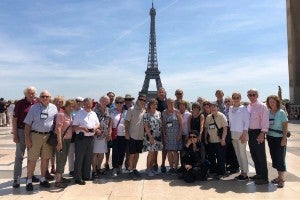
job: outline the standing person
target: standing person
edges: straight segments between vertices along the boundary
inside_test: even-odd
[[[174,103],[174,107],[177,109],[179,109],[180,102],[183,100],[183,94],[184,96],[183,90],[179,89],[176,89],[175,94],[176,99],[175,99]],[[190,111],[190,106],[188,102],[187,103],[187,110]]]
[[[179,155],[178,150],[179,152],[182,148],[182,138],[183,122],[180,112],[175,109],[174,104],[174,100],[170,98],[168,99],[167,100],[167,108],[162,114],[162,130],[165,137],[165,149],[167,150],[167,154],[170,167],[168,174],[177,174],[178,165],[179,161]]]
[[[162,126],[161,113],[155,109],[157,109],[157,100],[155,99],[151,99],[148,105],[148,107],[147,111],[144,115],[144,126],[146,134],[146,147],[148,152],[147,161],[147,173],[149,177],[151,177],[159,173],[153,169],[155,162],[155,154],[157,154],[157,151],[162,149],[162,139],[161,134]]]
[[[101,132],[99,135],[95,135],[94,138],[93,157],[92,168],[93,166],[92,178],[95,179],[99,178],[99,177],[101,173],[101,166],[104,158],[104,154],[107,152],[107,141],[111,141],[111,135],[110,137],[111,131],[111,120],[109,110],[110,109],[106,106],[109,102],[109,97],[107,95],[100,97],[99,103],[95,108],[94,110],[97,115],[100,124],[100,128]]]
[[[166,97],[167,94],[165,89],[162,87],[160,87],[157,92],[157,97],[156,99],[158,103],[157,106],[157,110],[161,113],[167,108]],[[163,144],[162,151],[162,158],[161,171],[162,173],[166,173],[166,170],[165,163],[167,155],[167,151],[165,149],[165,141],[163,133],[162,136],[162,146]],[[154,157],[155,162],[153,163],[155,163],[153,167],[154,171],[158,171],[157,155],[158,153],[157,151],[154,155],[155,159]]]
[[[51,97],[50,92],[45,90],[40,93],[40,102],[36,104],[32,105],[29,111],[24,120],[25,126],[24,130],[25,134],[25,142],[28,149],[27,179],[26,184],[26,191],[33,191],[32,178],[34,172],[37,160],[41,157],[41,171],[40,186],[48,188],[50,187],[50,183],[45,178],[49,160],[53,154],[53,147],[46,143],[49,136],[49,132],[52,127],[54,118],[57,113],[57,109],[54,104],[50,103]]]
[[[112,146],[113,145],[111,140],[109,140],[107,145],[108,149],[105,155],[105,168],[108,172],[110,170],[109,163],[110,154]],[[110,92],[107,93],[107,97],[108,96],[110,101],[109,102],[107,105],[108,109],[109,107],[109,112],[112,112],[116,107],[116,105],[114,103],[115,97],[115,93],[110,91]]]
[[[237,158],[232,142],[231,131],[229,126],[228,125],[227,129],[226,144],[226,171],[227,171],[232,174],[235,173],[239,172],[239,164]],[[229,125],[229,114],[230,106],[232,106],[233,103],[232,98],[228,97],[226,97],[224,101],[225,105],[224,114],[226,117]],[[237,98],[239,97],[234,97]]]
[[[55,122],[56,122],[55,128],[55,132],[57,135],[57,139],[58,143],[55,150],[56,156],[56,176],[55,187],[62,188],[63,188],[67,187],[67,183],[70,183],[70,180],[66,179],[62,177],[66,163],[72,136],[72,116],[71,116],[75,103],[75,102],[71,100],[67,100],[62,111],[57,114]]]
[[[209,135],[209,140],[205,142],[208,144],[208,158],[211,164],[210,171],[210,173],[215,173],[217,174],[217,178],[220,178],[225,175],[225,150],[226,144],[225,140],[227,133],[227,129],[228,123],[226,118],[224,114],[220,112],[217,104],[212,104],[211,107],[212,112],[211,114],[207,116],[205,123],[206,131],[205,135]]]
[[[123,106],[123,109],[127,111],[130,108],[134,105],[134,102],[133,102],[135,98],[130,95],[131,94],[126,94],[124,98],[125,100],[125,102]],[[125,157],[125,164],[124,162],[126,170],[128,171],[129,165],[129,147],[128,140],[126,140],[126,144]]]
[[[279,99],[276,95],[272,95],[267,98],[267,106],[269,109],[269,122],[270,126],[267,135],[267,139],[270,151],[272,162],[272,167],[276,169],[279,176],[271,181],[273,184],[277,184],[277,188],[283,188],[285,180],[284,179],[284,174],[286,170],[286,164],[285,160],[287,143],[288,121],[287,115],[286,115],[285,111],[281,109],[281,104]]]
[[[93,102],[91,98],[85,98],[83,102],[84,109],[77,112],[74,118],[73,123],[74,130],[76,131],[75,148],[75,162],[74,175],[75,183],[81,185],[85,185],[85,181],[90,179],[91,166],[93,157],[93,144],[94,134],[99,135],[101,132],[99,128],[99,121],[96,113],[92,110]]]
[[[6,104],[4,98],[0,98],[0,127],[4,127],[6,124]]]
[[[124,101],[124,97],[119,96],[115,98],[115,102],[116,108],[112,111],[110,116],[111,118],[111,122],[112,126],[115,130],[113,138],[112,159],[112,163],[113,167],[112,176],[117,178],[118,174],[118,173],[122,173],[122,167],[124,159],[126,149],[127,141],[125,138],[125,127],[124,123],[127,111],[123,108]]]
[[[129,109],[127,112],[125,120],[125,136],[128,141],[129,139],[129,151],[130,155],[129,164],[129,174],[130,178],[135,179],[140,176],[140,175],[136,168],[139,157],[139,153],[142,153],[143,146],[144,132],[144,127],[143,118],[145,111],[146,95],[142,94],[140,94],[134,107]]]
[[[182,100],[179,105],[179,111],[181,115],[183,120],[183,124],[182,139],[182,144],[185,145],[186,141],[187,141],[189,132],[189,123],[188,121],[191,115],[192,115],[187,109],[187,102],[184,100]]]
[[[250,114],[245,106],[241,104],[241,94],[237,92],[232,93],[233,104],[229,109],[228,113],[228,117],[231,134],[232,142],[231,142],[234,148],[237,157],[239,168],[240,166],[240,175],[234,178],[241,181],[245,180],[249,179],[247,174],[249,171],[247,155],[246,150],[247,142],[249,137],[248,136]],[[226,105],[228,104],[227,102]]]
[[[251,89],[246,93],[251,103],[246,107],[250,113],[250,118],[248,134],[249,136],[249,145],[250,153],[254,163],[255,167],[256,175],[249,177],[254,180],[256,185],[268,184],[268,172],[266,155],[265,148],[265,134],[267,133],[269,126],[269,114],[266,105],[258,101],[258,91],[255,89]]]
[[[73,128],[72,130],[73,130],[71,142],[69,148],[68,156],[69,174],[70,176],[74,176],[74,170],[75,152],[75,139],[76,133]],[[75,103],[73,111],[71,115],[72,115],[72,120],[74,120],[74,117],[79,110],[82,110],[83,104],[83,97],[77,97],[75,100],[76,103]]]
[[[7,110],[9,121],[8,125],[11,126],[12,126],[13,120],[13,114],[16,102],[17,101],[11,101],[11,102],[8,107]]]
[[[216,90],[215,95],[217,99],[215,103],[218,105],[219,109],[220,112],[224,114],[224,113],[225,107],[226,109],[225,103],[223,99],[224,95],[224,92],[221,90]]]
[[[20,178],[22,174],[22,165],[24,157],[26,147],[25,140],[24,128],[25,128],[24,120],[31,106],[35,103],[36,103],[35,96],[36,92],[36,88],[32,86],[28,87],[24,90],[24,92],[25,98],[22,99],[17,102],[16,103],[13,114],[12,130],[14,143],[16,143],[15,161],[14,163],[13,188],[19,188],[20,186]],[[32,181],[35,182],[39,182],[39,179],[37,178],[33,175],[32,177]]]
[[[201,135],[203,134],[205,119],[204,115],[201,112],[201,107],[199,103],[197,102],[196,102],[192,104],[192,112],[190,116],[189,115],[188,124],[188,128],[189,132],[195,130],[199,133],[198,136],[198,141],[202,142],[201,141]]]

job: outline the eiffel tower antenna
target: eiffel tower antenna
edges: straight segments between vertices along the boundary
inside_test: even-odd
[[[155,18],[156,12],[153,4],[153,0],[152,1],[152,7],[150,10],[150,15],[151,19],[150,26],[149,48],[148,58],[147,69],[145,72],[146,75],[144,81],[142,89],[139,94],[144,94],[146,95],[148,100],[152,98],[155,98],[157,94],[157,91],[162,85],[160,77],[160,72],[158,69],[157,55],[156,42],[155,23]],[[156,91],[148,91],[149,89],[149,84],[151,79],[154,79],[156,83]]]

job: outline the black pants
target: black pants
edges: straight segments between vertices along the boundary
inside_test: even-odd
[[[208,146],[208,159],[211,165],[210,166],[210,170],[211,170],[219,175],[224,175],[225,173],[225,160],[226,162],[225,155],[225,149],[226,147],[221,145],[220,141],[219,143],[209,143]]]
[[[123,165],[123,163],[126,149],[127,141],[125,138],[125,136],[117,136],[117,137],[114,141],[113,139],[112,148],[112,164],[113,168],[120,168],[118,167]]]
[[[182,166],[182,170],[183,176],[184,181],[188,183],[191,183],[197,180],[207,180],[207,176],[208,168],[205,164],[201,164],[201,167],[194,167],[191,169],[187,171],[184,166]]]
[[[93,141],[94,137],[92,136],[88,137],[84,136],[82,137],[76,137],[75,142],[75,159],[74,172],[74,176],[75,180],[85,180],[90,179],[91,167],[93,156]]]
[[[229,127],[227,131],[226,144],[226,167],[227,171],[234,171],[239,169],[239,166],[235,151],[232,143],[231,134]]]
[[[248,133],[249,135],[249,146],[250,152],[253,162],[254,160],[255,171],[256,169],[256,174],[262,178],[268,180],[268,172],[266,155],[265,148],[265,142],[264,142],[260,144],[259,145],[257,139],[261,131],[260,129],[249,129]]]

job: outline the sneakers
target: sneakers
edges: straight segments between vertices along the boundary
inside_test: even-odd
[[[40,182],[39,178],[37,178],[34,174],[32,177],[32,182],[36,183]]]
[[[248,176],[238,175],[240,176],[235,177],[235,180],[242,181],[248,180]]]
[[[40,182],[40,186],[47,188],[50,188],[50,183],[46,180],[42,182]]]
[[[129,179],[136,180],[137,178],[134,173],[135,172],[131,171],[128,173]]]
[[[117,177],[118,175],[118,169],[114,168],[113,167],[112,173],[112,177]]]
[[[20,183],[19,180],[14,180],[13,182],[13,186],[12,184],[13,188],[19,188],[20,187]]]
[[[30,183],[26,185],[26,191],[33,191],[33,187],[32,183]]]
[[[166,171],[167,171],[165,166],[163,165],[161,165],[161,171],[162,173],[166,173]]]
[[[135,176],[140,177],[141,177],[141,174],[135,169],[134,168],[133,172]]]

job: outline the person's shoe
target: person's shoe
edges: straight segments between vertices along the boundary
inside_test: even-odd
[[[253,182],[257,185],[262,185],[267,184],[270,182],[266,179],[257,179]]]
[[[46,180],[42,182],[40,182],[40,186],[47,188],[50,188],[50,183]]]
[[[151,171],[158,171],[158,165],[156,164],[153,165],[153,170]]]
[[[137,171],[139,170],[134,169],[133,172],[136,177],[141,177],[141,174]]]
[[[71,183],[71,180],[66,178],[62,177],[62,182],[65,183]]]
[[[53,180],[54,180],[54,176],[51,175],[47,169],[45,178],[50,181]]]
[[[128,173],[129,179],[136,180],[137,178],[134,173],[135,172],[131,171]]]
[[[84,185],[86,184],[86,182],[82,180],[75,180],[75,184]]]
[[[32,182],[34,182],[35,183],[40,182],[39,178],[37,178],[34,174],[32,177]]]
[[[159,175],[161,173],[157,170],[158,171],[153,170],[151,171],[155,174],[153,175]]]
[[[112,175],[112,177],[117,177],[118,175],[118,170],[115,168],[113,168]]]
[[[99,179],[98,173],[96,172],[92,172],[92,178],[93,180],[98,179]]]
[[[161,165],[161,171],[162,173],[166,173],[166,171],[167,171],[165,166],[163,165]]]
[[[81,180],[88,181],[93,181],[93,179],[89,178],[84,178]]]
[[[12,184],[13,188],[19,188],[20,186],[20,184],[18,180],[14,180],[13,182],[13,186]]]
[[[151,171],[153,170],[147,170],[147,175],[150,177],[152,177],[156,175]]]
[[[278,178],[274,178],[276,179],[271,180],[271,183],[276,184],[278,184],[280,179]]]
[[[33,187],[32,183],[30,183],[26,185],[26,191],[33,191]]]
[[[178,175],[178,169],[173,169],[173,173],[172,171],[171,175]]]
[[[68,185],[66,183],[60,182],[55,182],[55,187],[60,188],[66,188]]]
[[[241,181],[243,181],[248,180],[248,176],[239,175],[236,179],[236,180]]]
[[[254,180],[261,179],[260,175],[256,175],[249,177],[249,179]]]
[[[280,178],[277,184],[277,188],[283,188],[284,187],[284,183],[285,181],[281,179]]]

